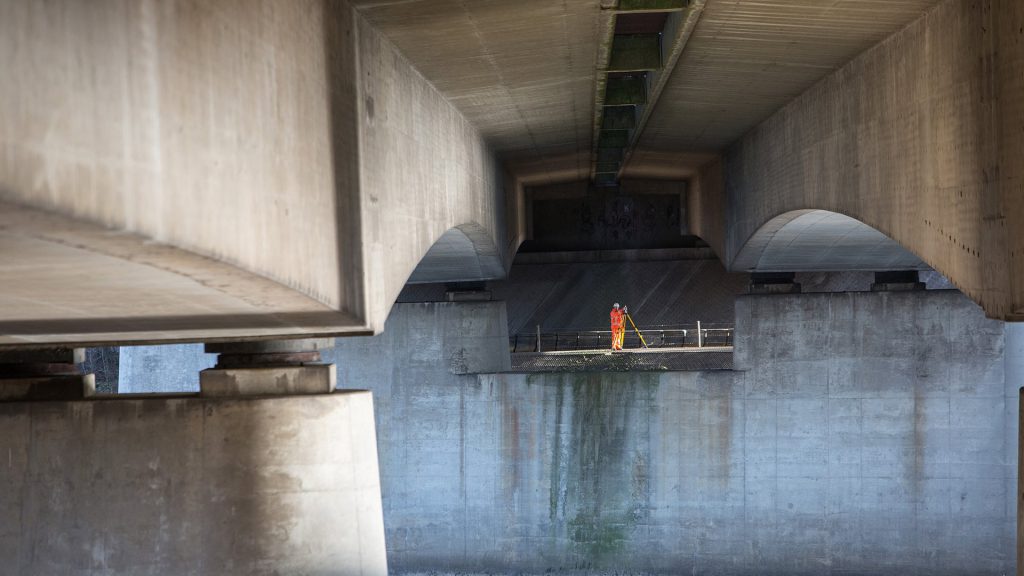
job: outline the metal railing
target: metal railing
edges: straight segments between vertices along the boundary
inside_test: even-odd
[[[612,334],[610,330],[590,330],[542,332],[539,326],[532,332],[520,332],[509,337],[509,348],[511,353],[520,353],[610,349]],[[671,327],[640,328],[648,348],[693,348],[733,346],[733,327],[720,324],[703,324],[699,322],[694,325]],[[624,349],[644,348],[639,338],[633,330],[627,328],[623,345]]]

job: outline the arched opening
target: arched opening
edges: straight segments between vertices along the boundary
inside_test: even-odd
[[[893,239],[874,228],[856,219],[839,213],[817,209],[791,211],[776,217],[764,224],[741,248],[731,266],[731,270],[759,272],[852,271],[929,270],[928,265]]]
[[[488,280],[500,278],[505,275],[505,267],[497,247],[485,229],[478,224],[468,223],[449,229],[433,244],[418,264],[406,282],[416,284]]]

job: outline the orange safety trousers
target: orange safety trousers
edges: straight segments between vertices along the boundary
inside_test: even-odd
[[[612,350],[622,350],[624,338],[625,328],[624,320],[625,314],[621,309],[616,309],[612,308],[610,316],[611,320],[612,342]]]

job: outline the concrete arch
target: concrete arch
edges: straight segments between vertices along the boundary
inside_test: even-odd
[[[825,271],[874,271],[924,269],[931,268],[923,260],[892,238],[858,219],[833,211],[817,209],[802,209],[786,212],[769,220],[754,232],[739,249],[731,265],[732,270],[760,272]]]
[[[498,247],[484,228],[476,223],[466,223],[449,229],[431,246],[408,278],[410,284],[488,280],[500,278],[505,275],[505,267]]]
[[[991,23],[989,13],[968,2],[944,2],[918,20],[829,75],[761,123],[728,148],[721,159],[701,172],[701,228],[732,270],[738,268],[739,253],[763,226],[779,215],[806,208],[822,208],[856,217],[915,253],[984,309],[988,317],[1010,321],[1024,321],[1024,205],[1020,182],[1024,180],[1024,122],[1024,102],[1019,97],[1019,66],[1024,57],[1018,22],[1024,21],[1024,4],[1003,0],[992,4],[1001,25]]]

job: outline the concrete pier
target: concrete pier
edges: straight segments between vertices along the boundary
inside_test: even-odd
[[[127,398],[63,402],[0,403],[0,544],[3,573],[15,576],[175,575],[350,574],[387,575],[371,394],[363,390],[322,395],[262,398]]]

